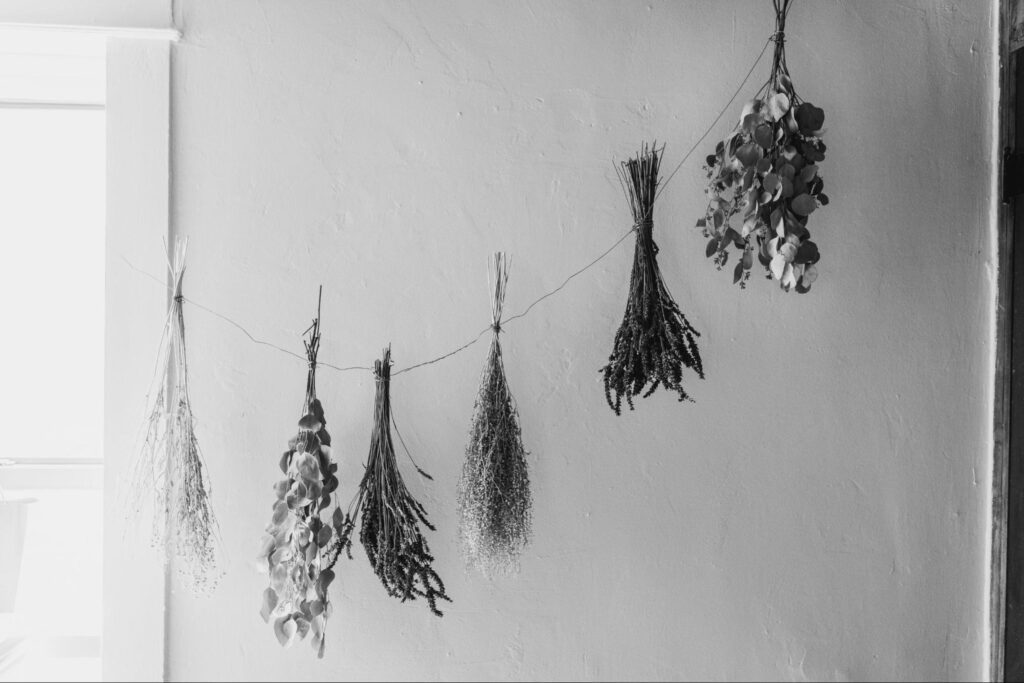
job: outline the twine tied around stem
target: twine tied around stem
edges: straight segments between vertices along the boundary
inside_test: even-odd
[[[491,309],[492,313],[492,323],[491,328],[496,336],[502,332],[502,319],[507,290],[507,284],[512,260],[503,252],[494,252],[489,261],[488,280],[492,295]]]

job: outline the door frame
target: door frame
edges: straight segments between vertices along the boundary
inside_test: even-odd
[[[996,186],[997,197],[996,218],[997,262],[998,271],[995,319],[996,329],[993,443],[992,500],[992,533],[991,538],[989,627],[990,633],[989,680],[1005,681],[1008,517],[1011,403],[1012,398],[1013,266],[1014,232],[1013,208],[1005,199],[1005,151],[1015,148],[1015,70],[1009,49],[1010,16],[1013,0],[1000,0],[998,7],[997,45],[999,61],[997,97],[998,117],[998,134]]]

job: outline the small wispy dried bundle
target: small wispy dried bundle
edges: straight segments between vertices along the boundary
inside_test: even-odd
[[[470,437],[458,490],[458,506],[463,552],[468,565],[479,569],[486,575],[518,570],[520,554],[531,538],[532,502],[529,474],[516,405],[507,383],[500,340],[502,314],[509,272],[509,260],[500,251],[492,258],[491,269],[493,282],[492,325],[494,332],[471,422]]]
[[[438,600],[450,601],[443,582],[431,565],[434,560],[419,525],[435,530],[428,520],[426,511],[407,489],[397,465],[392,437],[392,415],[390,399],[391,355],[390,347],[384,351],[383,359],[375,362],[376,391],[374,421],[368,460],[358,496],[362,517],[360,538],[372,567],[389,595],[405,601],[424,597],[434,615],[443,616],[437,605]]]
[[[703,379],[703,367],[696,340],[700,335],[690,324],[673,299],[664,282],[656,259],[658,248],[653,239],[653,208],[659,185],[658,175],[663,148],[649,147],[645,144],[639,153],[616,169],[631,207],[637,239],[628,301],[624,319],[616,335],[614,348],[608,363],[603,369],[606,399],[616,414],[621,414],[622,400],[624,396],[630,408],[634,408],[633,398],[642,393],[644,398],[649,397],[661,386],[678,393],[680,402],[690,398],[683,385],[683,367],[692,369]]]
[[[281,458],[280,467],[286,478],[276,484],[272,519],[263,538],[261,556],[270,577],[270,586],[264,591],[261,615],[269,623],[272,619],[275,634],[283,647],[312,635],[311,643],[320,658],[324,656],[327,621],[333,612],[328,590],[335,577],[334,567],[341,554],[349,552],[351,545],[351,525],[337,506],[330,524],[321,519],[322,512],[331,506],[332,497],[339,484],[323,407],[316,395],[316,367],[321,335],[319,314],[309,329],[305,347],[309,365],[303,415],[298,424],[299,432],[289,443],[289,448]]]
[[[217,525],[211,502],[211,491],[196,433],[189,391],[189,372],[186,348],[182,288],[187,250],[187,239],[179,239],[175,245],[173,260],[168,263],[173,285],[173,295],[158,355],[155,383],[160,387],[149,403],[146,435],[133,478],[132,491],[136,511],[147,496],[155,495],[153,524],[154,545],[180,561],[177,566],[188,586],[197,593],[208,592],[217,582],[216,551]]]

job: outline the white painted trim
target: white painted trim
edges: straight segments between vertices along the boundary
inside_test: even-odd
[[[164,679],[167,570],[162,554],[151,547],[151,524],[154,501],[140,500],[144,508],[131,520],[126,518],[123,502],[140,446],[138,436],[145,417],[144,405],[154,371],[154,361],[166,319],[168,292],[157,287],[139,287],[137,274],[121,265],[119,255],[129,254],[139,267],[158,274],[166,270],[166,256],[162,244],[169,236],[170,146],[170,43],[117,39],[107,41],[107,227],[105,411],[104,468],[104,630],[103,679],[109,681],[160,681]]]
[[[17,100],[0,100],[0,109],[43,109],[66,110],[105,110],[105,104],[101,103],[78,102],[45,101]]]
[[[173,28],[160,29],[152,28],[137,28],[39,24],[0,22],[0,30],[37,31],[49,33],[65,34],[136,40],[151,40],[177,43],[183,38],[180,30]]]

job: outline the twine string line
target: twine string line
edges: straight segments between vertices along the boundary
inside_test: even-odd
[[[631,235],[642,227],[637,222],[610,247],[595,259],[569,276],[557,287],[547,292],[532,302],[520,313],[507,318],[495,320],[467,343],[438,357],[393,372],[390,376],[394,377],[442,362],[472,347],[489,332],[500,333],[509,323],[527,316],[541,303],[561,292],[575,279],[595,267],[619,247]],[[784,40],[783,31],[777,31],[770,35],[742,81],[728,101],[707,129],[683,156],[674,169],[660,185],[655,197],[657,199],[683,166],[706,139],[729,110],[751,77],[772,43]],[[174,301],[180,304],[185,302],[218,318],[239,330],[253,343],[273,349],[309,364],[309,358],[285,348],[256,337],[241,324],[221,313],[175,291],[175,285],[170,285],[153,275],[135,266],[124,255],[119,256],[128,267],[170,289],[174,295]],[[317,360],[315,366],[340,372],[363,371],[373,372],[374,368],[366,366],[339,366]]]
[[[656,200],[689,158],[706,139],[714,129],[722,118],[729,110],[748,82],[767,51],[768,47],[778,38],[778,32],[771,34],[765,43],[757,57],[744,78],[726,105],[720,112],[709,127],[687,152],[666,179],[660,183],[661,186],[655,196]]]

